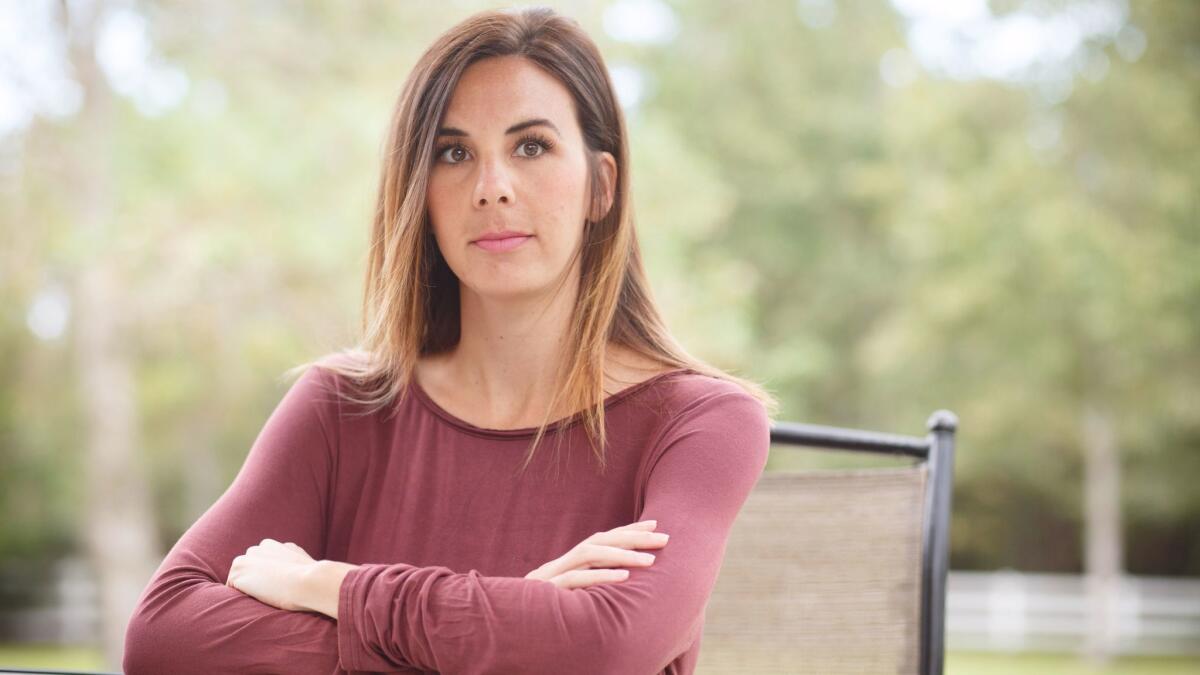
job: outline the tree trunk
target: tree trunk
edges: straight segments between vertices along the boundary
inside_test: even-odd
[[[1116,436],[1110,412],[1087,403],[1082,413],[1082,433],[1085,463],[1084,488],[1085,492],[1084,533],[1085,553],[1084,566],[1088,615],[1088,630],[1084,654],[1095,666],[1109,662],[1118,645],[1120,585],[1123,564],[1121,527],[1120,468]]]
[[[106,257],[104,248],[115,219],[110,171],[113,96],[96,64],[94,50],[96,26],[103,4],[70,4],[84,14],[68,15],[65,3],[62,10],[72,64],[86,100],[78,116],[79,137],[69,150],[69,190],[64,191],[80,240],[90,247],[81,258],[75,282],[73,344],[85,430],[85,548],[99,580],[103,648],[110,667],[120,668],[126,625],[139,596],[154,570],[159,557],[148,487],[139,459],[139,422],[133,359],[122,316],[129,298],[121,286],[119,260]]]

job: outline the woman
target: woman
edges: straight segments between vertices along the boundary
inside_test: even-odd
[[[311,363],[265,424],[233,486],[178,540],[145,591],[126,632],[126,673],[386,671],[408,673],[691,673],[698,657],[705,605],[717,577],[730,527],[768,458],[770,397],[761,388],[696,361],[672,340],[651,300],[630,214],[628,159],[623,119],[599,52],[576,24],[545,9],[475,14],[439,38],[418,62],[397,103],[381,179],[366,281],[362,340],[358,348]]]

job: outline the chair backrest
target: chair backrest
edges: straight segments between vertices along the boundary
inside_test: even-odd
[[[771,433],[775,443],[908,455],[916,461],[909,467],[871,469],[764,472],[735,522],[718,580],[708,604],[697,672],[702,675],[798,673],[942,673],[943,626],[954,430],[957,424],[952,412],[938,411],[929,420],[930,433],[925,439],[810,425],[778,423]]]

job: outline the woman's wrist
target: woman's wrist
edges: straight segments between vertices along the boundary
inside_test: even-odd
[[[358,566],[349,563],[327,560],[321,560],[313,563],[306,571],[300,581],[297,604],[307,611],[318,612],[336,620],[338,616],[338,607],[341,585],[346,575]]]

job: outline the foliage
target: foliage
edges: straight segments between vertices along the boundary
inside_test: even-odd
[[[1111,64],[1102,79],[1078,78],[1068,99],[1047,103],[1032,85],[982,80],[962,81],[923,72],[908,86],[892,87],[879,78],[882,54],[905,47],[905,20],[881,3],[839,3],[835,21],[820,30],[798,22],[795,1],[675,3],[679,32],[668,44],[625,43],[604,35],[602,4],[563,5],[593,33],[610,63],[637,67],[647,94],[629,117],[638,226],[656,294],[682,342],[704,358],[766,382],[785,402],[781,418],[913,433],[934,408],[951,407],[962,419],[952,546],[954,567],[1077,570],[1080,564],[1080,416],[1087,405],[1113,414],[1122,455],[1126,512],[1133,572],[1198,575],[1200,392],[1200,4],[1134,2],[1130,22],[1146,34],[1146,52],[1128,61],[1109,43],[1088,44]],[[191,89],[180,105],[154,118],[120,96],[100,164],[111,178],[112,216],[97,233],[81,232],[58,204],[87,137],[70,119],[40,119],[15,141],[17,164],[0,181],[1,342],[7,357],[0,364],[0,557],[52,557],[73,545],[80,507],[80,421],[69,337],[38,341],[26,327],[30,306],[52,284],[70,285],[77,267],[101,259],[118,268],[126,298],[119,310],[137,366],[140,426],[165,542],[171,542],[227,485],[285,386],[283,369],[348,343],[356,322],[367,229],[390,105],[421,49],[446,26],[487,3],[303,3],[288,5],[141,3],[158,55],[187,72]],[[1046,129],[1061,130],[1053,143],[1030,143]]]

